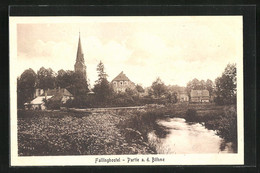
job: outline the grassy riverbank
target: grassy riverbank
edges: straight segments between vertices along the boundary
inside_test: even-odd
[[[208,129],[216,130],[220,136],[227,140],[233,142],[236,147],[236,109],[231,106],[227,107],[210,104],[175,104],[173,105],[161,106],[157,105],[147,106],[143,109],[100,110],[85,112],[79,112],[75,111],[71,112],[55,111],[18,111],[18,151],[19,155],[24,156],[33,155],[37,156],[44,155],[101,155],[140,154],[151,154],[156,153],[155,149],[148,143],[147,134],[154,130],[159,137],[163,137],[168,134],[166,129],[155,122],[160,119],[166,119],[170,117],[179,117],[184,118],[190,122],[203,122]]]
[[[131,114],[131,110],[124,110],[122,111],[90,112],[89,113],[83,112],[67,112],[55,111],[51,112],[43,111],[18,111],[18,154],[21,156],[31,156],[54,155],[109,155],[132,154],[142,154],[151,153],[151,152],[147,144],[139,142],[133,143],[129,143],[121,132],[121,130],[116,127],[118,123],[128,118]]]
[[[154,131],[157,136],[161,137],[165,137],[168,133],[167,129],[157,124],[156,122],[161,119],[174,118],[172,117],[184,118],[187,122],[194,123],[204,123],[205,127],[211,130],[215,130],[219,136],[221,136],[227,142],[232,142],[234,151],[237,152],[237,115],[235,106],[219,106],[212,104],[175,104],[162,107],[150,107],[147,111],[141,112],[137,112],[131,117],[119,123],[119,126],[121,129],[130,128],[134,129],[142,134],[144,141],[148,142],[147,141],[147,134]]]

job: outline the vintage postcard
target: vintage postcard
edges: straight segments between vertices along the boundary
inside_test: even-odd
[[[93,166],[128,165],[244,165],[243,94],[243,16],[136,16],[58,17],[9,17],[10,59],[10,126],[11,142],[10,146],[11,166],[44,166],[67,165],[88,165]]]

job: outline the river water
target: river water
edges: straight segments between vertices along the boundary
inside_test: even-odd
[[[156,135],[154,131],[148,134],[149,143],[155,146],[158,154],[178,154],[213,153],[232,153],[234,152],[232,148],[232,143],[227,143],[212,130],[209,130],[199,123],[188,123],[182,118],[170,118],[166,120],[161,120],[157,123],[169,131],[165,137],[161,138]]]

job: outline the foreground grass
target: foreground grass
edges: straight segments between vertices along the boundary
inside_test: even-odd
[[[125,111],[124,115],[114,111],[99,113],[92,113],[60,112],[30,111],[18,111],[18,155],[23,156],[60,155],[103,155],[110,154],[108,155],[127,154],[142,154],[149,153],[149,147],[141,144],[128,143],[124,136],[116,126],[120,122],[127,118],[130,114]]]
[[[216,130],[218,134],[228,142],[232,142],[235,150],[237,144],[236,109],[232,106],[227,107],[210,104],[176,104],[172,105],[162,106],[156,105],[148,106],[144,109],[134,110],[122,109],[124,110],[113,110],[89,112],[72,112],[52,111],[48,112],[44,111],[18,111],[18,155],[23,156],[58,155],[109,155],[132,154],[153,154],[157,152],[154,147],[148,144],[147,134],[153,131],[160,137],[165,137],[167,134],[167,129],[157,124],[158,119],[165,119],[173,117],[185,118],[189,122],[204,123],[206,128]]]

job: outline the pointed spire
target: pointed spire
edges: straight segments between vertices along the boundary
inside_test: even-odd
[[[84,61],[83,57],[83,53],[82,49],[80,35],[80,31],[79,34],[79,39],[78,44],[77,57],[76,61]]]

